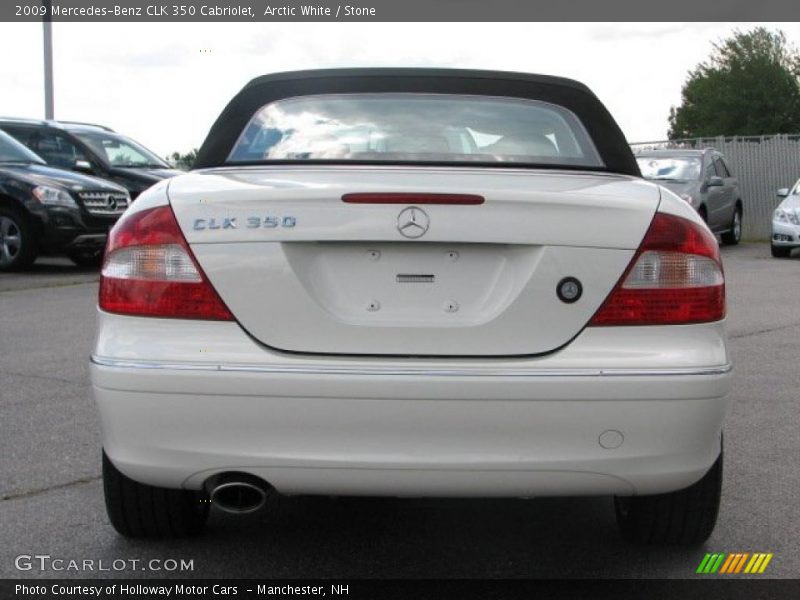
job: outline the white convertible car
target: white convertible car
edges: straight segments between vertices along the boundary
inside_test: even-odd
[[[722,478],[721,428],[728,404],[731,364],[726,346],[724,277],[716,240],[693,209],[671,192],[643,180],[622,133],[602,104],[585,85],[565,79],[504,72],[410,69],[358,69],[283,73],[254,79],[232,100],[209,132],[193,172],[158,184],[140,196],[110,233],[100,286],[97,338],[90,372],[102,420],[104,485],[109,518],[121,535],[142,537],[192,534],[203,528],[211,504],[235,513],[260,509],[269,494],[516,497],[613,494],[622,535],[631,542],[697,544],[709,537],[717,518]]]

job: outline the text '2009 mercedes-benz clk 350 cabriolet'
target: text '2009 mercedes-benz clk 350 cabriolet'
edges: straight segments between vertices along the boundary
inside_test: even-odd
[[[355,69],[275,74],[253,80],[226,106],[200,151],[194,171],[158,184],[141,195],[110,233],[100,286],[98,332],[91,369],[94,392],[102,416],[104,485],[110,521],[123,536],[158,536],[196,533],[204,526],[210,505],[242,513],[260,508],[268,494],[513,497],[613,495],[622,535],[636,542],[693,544],[707,539],[717,519],[722,477],[721,433],[731,368],[724,332],[724,279],[717,241],[695,211],[673,193],[643,180],[623,135],[602,104],[585,85],[565,79],[503,72],[409,69]]]

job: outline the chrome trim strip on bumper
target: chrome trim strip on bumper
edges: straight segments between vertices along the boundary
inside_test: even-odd
[[[73,239],[67,246],[67,248],[72,249],[88,248],[95,249],[104,247],[107,239],[107,234],[82,234]]]
[[[466,368],[462,367],[442,368],[410,367],[327,366],[303,365],[232,365],[205,363],[170,363],[141,361],[100,357],[91,355],[91,363],[101,366],[119,368],[151,370],[179,370],[313,375],[411,376],[462,377],[516,377],[529,378],[552,377],[615,377],[638,376],[697,376],[720,375],[728,373],[732,370],[732,363],[713,367],[649,369],[626,369],[622,368],[608,369],[587,368],[533,369],[519,369],[484,367]]]
[[[105,243],[107,238],[107,234],[103,233],[101,234],[82,234],[77,236],[73,241],[74,243],[93,242]]]

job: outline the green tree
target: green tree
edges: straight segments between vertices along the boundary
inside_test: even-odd
[[[783,32],[772,32],[762,26],[747,32],[735,31],[731,37],[716,44],[710,57],[691,71],[682,89],[682,104],[670,109],[668,138],[707,137],[722,135],[758,135],[782,133],[800,133],[800,56],[795,48],[789,44]]]
[[[197,157],[198,149],[196,148],[185,154],[182,154],[176,151],[169,155],[168,158],[177,168],[185,170],[191,169]]]

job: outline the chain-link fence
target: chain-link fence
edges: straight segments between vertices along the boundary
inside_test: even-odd
[[[792,187],[800,177],[800,135],[771,135],[766,136],[697,138],[667,141],[645,142],[631,144],[633,151],[672,148],[715,148],[723,154],[733,173],[738,179],[744,207],[743,234],[744,239],[768,239],[771,233],[771,222],[773,211],[780,201],[775,192],[781,188]]]

